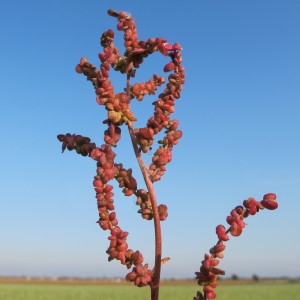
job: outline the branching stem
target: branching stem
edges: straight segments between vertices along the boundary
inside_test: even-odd
[[[155,260],[154,271],[150,288],[151,288],[151,300],[158,300],[159,294],[160,276],[161,270],[162,248],[162,237],[160,220],[155,191],[153,184],[148,175],[147,169],[142,158],[140,150],[138,148],[135,135],[134,136],[133,129],[129,125],[128,128],[132,143],[135,155],[142,173],[149,194],[153,212],[154,227],[155,235]],[[127,75],[127,80],[126,91],[128,99],[130,99],[130,76]]]

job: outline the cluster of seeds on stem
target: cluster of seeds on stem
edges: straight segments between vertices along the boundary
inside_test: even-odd
[[[166,170],[166,164],[172,160],[172,149],[181,137],[183,133],[178,129],[179,121],[171,119],[171,115],[174,111],[175,102],[180,96],[185,77],[180,50],[182,49],[179,44],[169,45],[166,40],[161,38],[150,38],[145,41],[139,41],[135,21],[130,15],[124,12],[109,10],[108,14],[118,19],[117,29],[124,32],[124,42],[125,52],[122,56],[114,44],[114,31],[110,29],[105,31],[101,36],[100,41],[103,51],[98,54],[101,63],[99,69],[88,61],[86,57],[82,57],[76,68],[76,72],[84,74],[88,80],[92,83],[95,90],[97,103],[105,107],[108,117],[102,122],[108,126],[104,133],[104,144],[99,148],[87,138],[77,135],[59,135],[58,139],[62,142],[62,149],[74,150],[81,155],[89,156],[97,162],[97,167],[93,182],[96,195],[99,217],[97,222],[102,229],[111,231],[108,238],[110,242],[107,252],[109,261],[116,259],[129,268],[134,265],[132,270],[125,278],[138,286],[144,286],[151,283],[153,271],[148,269],[148,264],[143,265],[143,255],[138,251],[134,251],[128,248],[127,239],[128,233],[120,228],[115,210],[113,186],[108,183],[115,178],[125,196],[137,196],[136,204],[140,206],[139,212],[144,219],[151,220],[154,216],[150,193],[142,189],[137,189],[137,183],[132,174],[132,169],[127,169],[114,161],[116,155],[113,149],[118,143],[121,138],[121,125],[127,125],[133,136],[139,153],[146,153],[152,145],[156,134],[164,130],[166,135],[158,141],[159,147],[154,153],[151,164],[147,170],[147,175],[152,183],[159,180]],[[154,52],[159,52],[172,60],[163,67],[163,72],[172,72],[166,81],[165,76],[154,75],[146,82],[130,84],[130,78],[136,76],[136,70],[147,57]],[[167,86],[154,102],[154,112],[147,122],[146,127],[134,129],[134,121],[137,120],[131,110],[130,103],[134,98],[141,102],[146,95],[155,95],[158,88],[165,84]],[[127,84],[124,92],[115,93],[114,88],[109,78],[111,69],[127,75]],[[157,208],[160,222],[168,217],[167,205],[159,204]]]
[[[168,215],[167,206],[163,204],[157,205],[152,192],[152,183],[160,180],[166,170],[166,166],[172,159],[172,150],[182,136],[182,132],[178,128],[179,122],[170,117],[175,111],[175,101],[179,99],[185,79],[185,71],[182,65],[181,51],[182,47],[176,43],[172,45],[162,38],[150,38],[144,41],[139,41],[135,21],[130,15],[124,12],[109,10],[108,14],[118,19],[117,29],[124,32],[124,42],[125,52],[123,57],[114,44],[114,32],[110,29],[105,31],[100,38],[100,43],[104,50],[98,56],[101,62],[99,69],[89,62],[86,57],[82,57],[76,68],[76,72],[84,74],[89,81],[94,85],[97,104],[104,106],[107,112],[107,118],[102,122],[108,126],[104,133],[104,144],[99,148],[89,138],[74,134],[61,134],[56,137],[62,144],[62,150],[75,150],[78,154],[90,157],[96,161],[97,167],[93,182],[96,195],[99,217],[97,222],[102,229],[110,231],[109,244],[107,251],[109,261],[114,259],[118,260],[129,269],[133,266],[132,270],[126,275],[126,279],[139,287],[149,285],[155,290],[159,285],[160,264],[169,259],[161,260],[160,255],[156,255],[159,265],[156,261],[154,269],[150,270],[147,264],[143,264],[144,258],[140,252],[129,249],[127,241],[128,232],[122,230],[118,223],[117,216],[115,210],[113,186],[108,183],[115,178],[125,196],[133,195],[137,198],[136,203],[140,208],[138,211],[145,220],[164,221]],[[203,286],[203,292],[198,291],[194,300],[207,300],[216,298],[217,276],[226,273],[217,267],[225,249],[225,242],[229,240],[229,233],[233,236],[240,236],[246,224],[244,219],[265,208],[272,210],[278,207],[275,194],[269,193],[264,196],[262,201],[257,201],[253,198],[248,199],[232,210],[226,220],[229,225],[228,230],[222,225],[216,226],[217,242],[203,258],[199,272],[195,273],[199,285]],[[163,131],[162,137],[158,142],[158,146],[153,155],[151,164],[147,168],[140,164],[148,190],[139,189],[131,168],[127,169],[121,164],[115,163],[115,153],[112,147],[116,147],[121,137],[121,125],[127,125],[132,140],[135,153],[138,158],[152,148],[155,136]],[[137,70],[145,59],[154,52],[158,52],[171,59],[162,70],[167,73],[172,72],[167,78],[155,74],[147,81],[131,85],[130,79],[135,77]],[[133,99],[143,101],[146,95],[154,95],[165,83],[165,87],[153,103],[154,111],[143,128],[134,128],[135,117],[130,105]],[[108,75],[112,69],[126,75],[126,87],[123,92],[116,93]]]
[[[217,276],[226,274],[224,271],[216,267],[220,263],[219,259],[224,257],[223,252],[226,247],[223,242],[230,240],[228,233],[235,237],[241,235],[243,229],[246,225],[243,218],[247,218],[250,215],[255,215],[260,210],[266,209],[273,210],[277,208],[278,204],[276,200],[276,196],[273,192],[268,194],[264,195],[263,200],[257,201],[252,197],[243,201],[243,206],[241,205],[234,208],[226,219],[227,223],[231,226],[227,229],[222,225],[218,225],[216,228],[216,233],[218,237],[218,242],[210,250],[210,254],[205,254],[204,259],[201,263],[200,271],[195,273],[199,285],[203,286],[203,293],[198,291],[194,300],[207,300],[216,298],[216,294],[214,290],[217,285]]]
[[[65,135],[61,134],[57,136],[58,140],[63,143],[62,144],[62,152],[64,152],[67,148],[69,151],[74,150],[79,154],[83,156],[87,156],[95,147],[96,149],[96,144],[94,143],[90,143],[90,138],[81,136],[82,135],[77,135],[68,133]]]
[[[62,152],[66,149],[70,150],[76,150],[77,153],[85,156],[89,156],[97,161],[97,173],[94,177],[93,185],[95,190],[99,215],[99,219],[97,222],[103,230],[110,230],[111,235],[108,238],[110,244],[107,252],[109,261],[116,259],[129,268],[133,265],[138,267],[137,271],[143,269],[143,275],[145,272],[145,266],[142,265],[143,257],[139,251],[134,251],[128,248],[127,240],[128,232],[122,230],[118,225],[114,204],[113,195],[113,186],[108,184],[109,180],[116,179],[119,183],[119,187],[124,187],[123,192],[127,197],[134,192],[136,195],[136,181],[131,175],[131,169],[127,170],[123,168],[122,164],[116,164],[114,161],[116,154],[114,153],[110,144],[105,144],[98,148],[94,143],[90,143],[90,139],[81,135],[61,134],[57,137],[62,143]],[[135,281],[140,285],[146,280],[139,272],[137,275],[139,279]],[[151,272],[150,269],[146,278],[148,279]]]

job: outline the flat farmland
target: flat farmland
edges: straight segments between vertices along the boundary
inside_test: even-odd
[[[105,300],[145,300],[150,299],[150,293],[149,288],[137,288],[125,282],[108,281],[76,280],[32,280],[26,281],[0,280],[0,300],[72,300]],[[300,300],[300,282],[276,281],[260,281],[255,283],[250,280],[248,281],[226,281],[220,283],[216,290],[217,294],[217,299],[228,300],[271,300],[275,299],[294,300]],[[160,291],[160,299],[165,300],[182,300],[187,299],[192,300],[198,288],[194,281],[175,281],[163,281]]]

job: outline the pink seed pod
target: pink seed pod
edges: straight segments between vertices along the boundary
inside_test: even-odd
[[[174,62],[170,62],[165,65],[163,70],[165,71],[163,72],[169,72],[175,69],[176,66],[175,66]]]
[[[218,235],[218,239],[219,239],[223,241],[227,241],[229,240],[229,236],[226,233],[226,228],[222,225],[218,225],[216,228],[216,234]]]
[[[276,194],[272,193],[267,193],[269,194],[264,195],[263,199],[260,203],[266,208],[270,210],[273,210],[277,208],[278,206],[278,204],[276,200]]]
[[[131,259],[134,265],[142,264],[142,263],[144,259],[142,254],[138,251],[134,252],[131,256]]]
[[[117,246],[116,249],[118,252],[122,252],[126,250],[128,248],[128,244],[125,242],[123,242],[123,243]]]

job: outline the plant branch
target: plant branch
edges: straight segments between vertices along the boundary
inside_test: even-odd
[[[162,239],[160,219],[159,214],[156,197],[155,190],[152,182],[149,177],[148,172],[141,155],[141,151],[138,148],[135,135],[133,132],[133,127],[128,125],[128,128],[133,147],[136,158],[143,176],[149,194],[153,212],[153,216],[155,236],[155,262],[151,285],[150,284],[151,290],[151,300],[158,300],[161,268],[162,248]],[[130,76],[127,75],[127,82],[126,91],[128,99],[130,99]]]

